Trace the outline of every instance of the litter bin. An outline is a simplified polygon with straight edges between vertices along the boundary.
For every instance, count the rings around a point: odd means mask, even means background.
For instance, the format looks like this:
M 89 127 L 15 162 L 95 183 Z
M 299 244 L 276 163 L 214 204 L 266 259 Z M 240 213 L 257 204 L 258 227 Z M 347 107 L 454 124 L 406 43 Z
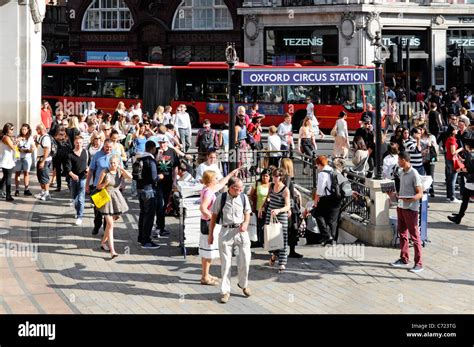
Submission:
M 419 213 L 418 217 L 419 221 L 419 226 L 420 238 L 422 246 L 425 247 L 427 242 L 431 242 L 428 239 L 428 194 L 424 193 L 419 205 Z M 399 236 L 397 230 L 398 220 L 397 216 L 391 216 L 389 217 L 391 228 L 393 233 L 392 246 L 395 246 L 399 244 Z
M 419 225 L 420 237 L 422 244 L 423 247 L 425 247 L 426 243 L 429 242 L 428 237 L 428 194 L 424 192 L 422 199 L 420 200 L 419 217 Z

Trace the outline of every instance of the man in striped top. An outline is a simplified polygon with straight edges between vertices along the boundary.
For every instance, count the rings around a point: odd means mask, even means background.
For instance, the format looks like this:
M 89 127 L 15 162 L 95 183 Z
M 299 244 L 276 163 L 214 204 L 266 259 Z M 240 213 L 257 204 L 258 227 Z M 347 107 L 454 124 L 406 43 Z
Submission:
M 423 165 L 422 151 L 421 142 L 421 131 L 417 128 L 412 128 L 410 132 L 411 133 L 411 137 L 404 141 L 404 145 L 406 150 L 410 156 L 410 163 L 413 168 L 421 175 L 426 175 Z

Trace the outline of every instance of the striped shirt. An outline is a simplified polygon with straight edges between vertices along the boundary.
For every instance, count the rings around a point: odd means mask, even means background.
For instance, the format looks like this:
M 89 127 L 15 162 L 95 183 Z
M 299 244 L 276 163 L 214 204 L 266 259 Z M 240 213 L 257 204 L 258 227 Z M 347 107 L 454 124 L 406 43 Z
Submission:
M 423 165 L 423 160 L 421 151 L 418 149 L 416 141 L 411 136 L 410 138 L 403 142 L 406 150 L 410 155 L 410 164 L 414 167 L 422 167 Z

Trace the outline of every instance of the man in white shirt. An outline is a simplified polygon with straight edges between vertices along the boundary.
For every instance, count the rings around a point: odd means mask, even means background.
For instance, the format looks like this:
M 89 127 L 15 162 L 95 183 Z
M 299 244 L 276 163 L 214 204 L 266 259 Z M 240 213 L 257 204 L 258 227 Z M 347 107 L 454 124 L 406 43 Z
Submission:
M 291 121 L 291 117 L 287 112 L 285 115 L 284 122 L 280 123 L 278 127 L 278 134 L 281 140 L 281 150 L 288 151 L 288 150 L 292 150 L 294 148 L 293 139 L 292 126 Z M 285 156 L 285 153 L 283 153 L 283 156 Z
M 92 101 L 88 103 L 88 110 L 87 108 L 84 112 L 84 115 L 87 117 L 97 113 L 97 110 L 95 106 L 95 103 L 96 102 Z
M 221 171 L 217 164 L 217 153 L 215 149 L 210 149 L 207 154 L 207 161 L 200 164 L 198 167 L 196 171 L 196 180 L 200 181 L 205 171 L 213 171 L 217 173 L 216 179 L 219 180 L 223 178 L 222 172 Z
M 190 117 L 186 110 L 186 105 L 182 104 L 178 106 L 176 115 L 175 116 L 175 126 L 178 130 L 181 141 L 184 146 L 184 152 L 187 152 L 191 145 L 191 139 L 192 129 Z
M 39 137 L 36 139 L 37 149 L 37 158 L 38 160 L 36 165 L 37 171 L 37 179 L 41 186 L 41 193 L 35 195 L 35 199 L 36 198 L 40 200 L 45 201 L 50 200 L 49 185 L 50 180 L 49 175 L 51 164 L 52 159 L 51 154 L 51 145 L 52 147 L 51 137 L 47 134 L 45 126 L 42 123 L 35 128 Z
M 272 152 L 275 151 L 279 151 L 281 148 L 281 140 L 278 134 L 277 133 L 277 127 L 273 125 L 269 127 L 269 135 L 267 140 L 268 142 L 268 150 L 271 151 L 269 155 L 269 165 L 274 165 L 275 167 L 279 167 L 279 157 L 281 156 L 281 152 Z

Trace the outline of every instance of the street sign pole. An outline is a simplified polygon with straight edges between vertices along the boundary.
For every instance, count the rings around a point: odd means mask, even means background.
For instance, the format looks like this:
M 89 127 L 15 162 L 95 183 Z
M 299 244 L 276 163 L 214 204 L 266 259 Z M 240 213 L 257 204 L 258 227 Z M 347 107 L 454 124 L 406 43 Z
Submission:
M 227 47 L 225 52 L 226 56 L 226 61 L 228 65 L 228 86 L 227 84 L 228 98 L 229 132 L 229 172 L 237 168 L 238 158 L 238 150 L 236 147 L 235 120 L 235 106 L 234 77 L 235 72 L 234 68 L 238 61 L 237 53 L 236 52 L 234 43 L 229 43 Z
M 383 46 L 380 32 L 376 32 L 376 36 L 373 44 L 375 47 L 375 58 L 374 62 L 375 66 L 375 89 L 376 97 L 375 101 L 376 105 L 375 132 L 375 142 L 376 146 L 375 151 L 375 157 L 374 180 L 382 180 L 382 130 L 381 109 L 382 77 L 382 66 L 386 59 L 381 54 L 381 52 L 387 49 Z

